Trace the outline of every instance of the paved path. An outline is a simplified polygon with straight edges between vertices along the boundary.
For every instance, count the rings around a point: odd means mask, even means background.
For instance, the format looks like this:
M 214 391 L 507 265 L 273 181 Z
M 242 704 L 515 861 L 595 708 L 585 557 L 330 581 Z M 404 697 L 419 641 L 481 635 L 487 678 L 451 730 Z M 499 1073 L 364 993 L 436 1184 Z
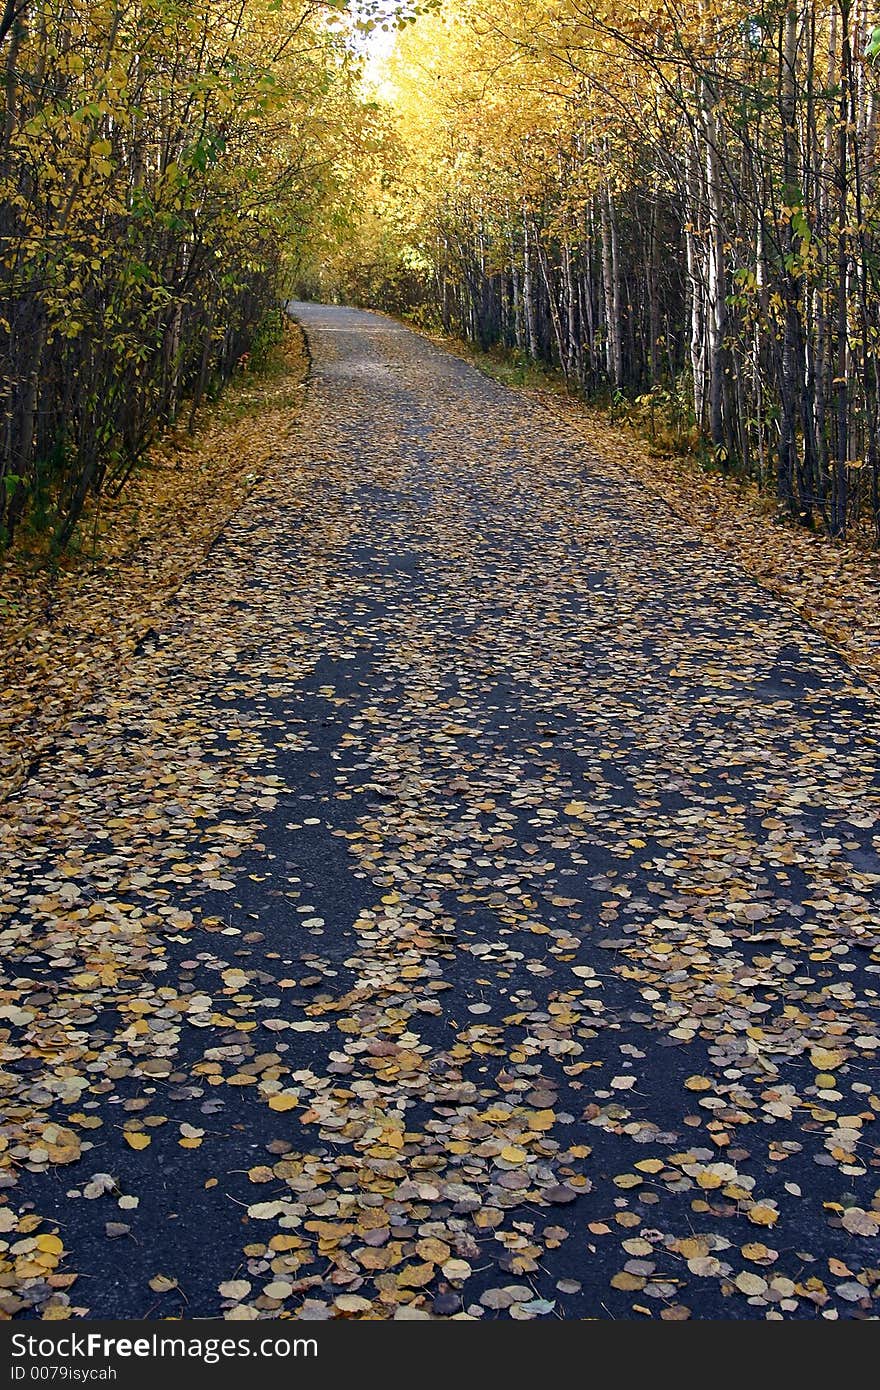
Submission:
M 27 1316 L 299 1316 L 813 1317 L 870 1315 L 878 1272 L 877 1191 L 878 752 L 876 706 L 824 642 L 561 424 L 388 319 L 348 309 L 299 306 L 315 361 L 300 433 L 278 443 L 278 465 L 179 596 L 163 630 L 72 726 L 17 800 L 2 841 L 6 878 L 0 1029 L 3 1092 L 0 1308 Z

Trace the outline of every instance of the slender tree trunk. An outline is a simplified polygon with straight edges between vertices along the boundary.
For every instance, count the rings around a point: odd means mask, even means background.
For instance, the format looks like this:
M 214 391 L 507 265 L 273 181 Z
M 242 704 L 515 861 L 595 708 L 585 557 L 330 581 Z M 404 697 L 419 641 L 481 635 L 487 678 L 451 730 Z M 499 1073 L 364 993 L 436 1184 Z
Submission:
M 600 216 L 606 337 L 606 369 L 610 382 L 616 390 L 623 385 L 623 363 L 621 329 L 621 309 L 618 241 L 614 205 L 610 189 L 606 189 L 600 196 Z

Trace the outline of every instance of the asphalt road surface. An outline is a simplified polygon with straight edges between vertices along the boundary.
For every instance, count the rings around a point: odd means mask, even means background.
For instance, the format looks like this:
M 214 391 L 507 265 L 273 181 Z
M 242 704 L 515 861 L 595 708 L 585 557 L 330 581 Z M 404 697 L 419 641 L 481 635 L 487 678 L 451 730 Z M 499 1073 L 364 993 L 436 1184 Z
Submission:
M 135 661 L 73 722 L 7 810 L 0 994 L 0 1309 L 17 1316 L 142 1317 L 812 1318 L 873 1316 L 878 1285 L 878 776 L 877 703 L 823 640 L 562 423 L 391 320 L 351 309 L 296 305 L 315 363 L 300 426 Z

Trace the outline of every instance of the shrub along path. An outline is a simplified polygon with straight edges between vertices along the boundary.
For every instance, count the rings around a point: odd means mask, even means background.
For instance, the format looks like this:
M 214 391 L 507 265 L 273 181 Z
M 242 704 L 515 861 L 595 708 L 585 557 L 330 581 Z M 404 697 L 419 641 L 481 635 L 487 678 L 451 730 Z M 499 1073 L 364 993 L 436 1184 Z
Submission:
M 877 1131 L 877 708 L 872 696 L 823 639 L 568 427 L 391 321 L 351 310 L 298 306 L 316 363 L 300 427 L 136 656 L 64 732 L 13 801 L 0 848 L 7 869 L 0 1030 L 3 1092 L 0 1308 L 25 1316 L 388 1316 L 752 1318 L 870 1315 L 879 1277 Z

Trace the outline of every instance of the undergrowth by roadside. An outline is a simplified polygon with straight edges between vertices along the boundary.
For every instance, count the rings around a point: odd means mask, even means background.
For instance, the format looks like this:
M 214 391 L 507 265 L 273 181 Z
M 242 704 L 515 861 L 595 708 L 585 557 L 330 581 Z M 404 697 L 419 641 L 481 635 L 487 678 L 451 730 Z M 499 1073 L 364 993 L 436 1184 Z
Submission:
M 54 562 L 38 548 L 18 547 L 0 563 L 0 801 L 15 792 L 50 746 L 59 728 L 83 708 L 98 683 L 132 655 L 181 584 L 197 568 L 239 506 L 262 480 L 296 418 L 308 374 L 308 352 L 302 330 L 291 324 L 255 370 L 243 373 L 218 402 L 201 410 L 192 435 L 183 428 L 168 434 L 153 448 L 119 497 L 95 500 L 79 527 L 76 545 Z

